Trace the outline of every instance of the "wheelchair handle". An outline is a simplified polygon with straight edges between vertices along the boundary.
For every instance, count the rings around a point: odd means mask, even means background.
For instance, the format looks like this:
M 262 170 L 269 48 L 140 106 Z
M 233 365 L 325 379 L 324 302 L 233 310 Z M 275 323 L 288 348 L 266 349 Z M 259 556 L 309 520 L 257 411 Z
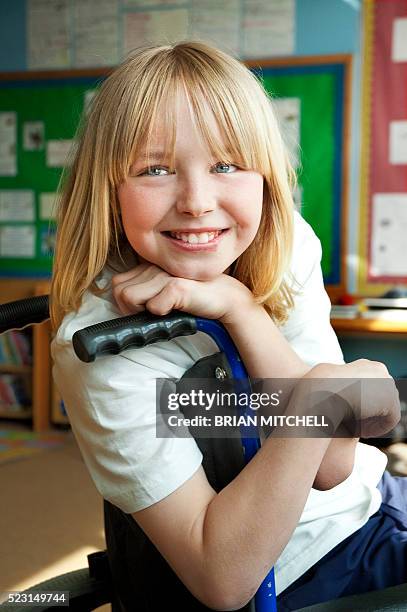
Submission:
M 110 354 L 114 355 L 130 348 L 140 348 L 159 341 L 169 340 L 178 336 L 194 335 L 198 330 L 196 319 L 189 314 L 175 310 L 164 316 L 153 315 L 148 312 L 123 317 L 99 323 L 85 328 L 74 333 L 72 339 L 74 350 L 79 359 L 87 363 L 92 362 L 99 356 Z
M 2 304 L 0 310 L 0 334 L 13 329 L 21 329 L 27 326 L 45 321 L 49 316 L 49 300 L 48 295 L 43 295 L 39 296 L 35 296 Z

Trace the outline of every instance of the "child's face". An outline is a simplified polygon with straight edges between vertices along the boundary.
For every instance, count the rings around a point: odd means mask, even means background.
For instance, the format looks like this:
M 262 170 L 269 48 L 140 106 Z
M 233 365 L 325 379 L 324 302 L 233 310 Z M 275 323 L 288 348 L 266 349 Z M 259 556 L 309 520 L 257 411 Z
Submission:
M 232 165 L 222 165 L 222 160 L 212 159 L 196 132 L 185 102 L 180 102 L 178 109 L 177 128 L 175 147 L 175 174 L 170 174 L 166 160 L 157 158 L 152 161 L 149 171 L 141 156 L 133 163 L 129 177 L 120 185 L 118 192 L 123 224 L 128 241 L 140 258 L 159 266 L 173 276 L 199 280 L 209 280 L 228 270 L 230 266 L 248 247 L 255 237 L 261 218 L 263 190 L 263 177 L 259 172 L 242 170 Z M 152 150 L 162 150 L 163 146 L 158 127 Z

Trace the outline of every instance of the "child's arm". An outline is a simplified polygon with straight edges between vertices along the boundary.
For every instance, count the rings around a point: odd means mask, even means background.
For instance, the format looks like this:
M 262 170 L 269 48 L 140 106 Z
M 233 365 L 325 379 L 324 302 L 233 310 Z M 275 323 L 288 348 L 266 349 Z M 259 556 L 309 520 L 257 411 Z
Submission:
M 329 443 L 330 439 L 293 439 L 269 438 L 250 462 L 230 484 L 217 494 L 209 484 L 202 467 L 188 481 L 166 498 L 144 510 L 132 514 L 136 520 L 190 591 L 207 606 L 219 610 L 239 609 L 251 599 L 269 570 L 275 563 L 288 542 L 299 520 L 320 463 Z
M 218 494 L 210 486 L 202 469 L 165 499 L 132 515 L 192 593 L 206 605 L 218 609 L 237 609 L 249 601 L 288 542 L 298 522 L 321 463 L 330 443 L 330 438 L 277 438 L 269 437 L 255 456 L 236 478 Z M 157 314 L 164 314 L 176 307 L 196 315 L 222 320 L 235 343 L 251 378 L 302 377 L 323 377 L 318 365 L 310 371 L 293 351 L 263 308 L 255 304 L 250 292 L 234 279 L 225 275 L 207 283 L 165 277 L 156 267 L 140 267 L 135 277 L 128 273 L 115 277 L 114 294 L 123 313 L 146 308 Z M 296 401 L 289 403 L 288 410 L 296 411 Z
M 355 457 L 356 446 L 358 442 L 359 438 L 334 438 L 329 445 L 320 466 L 313 484 L 313 488 L 319 490 L 327 490 L 336 486 L 349 477 L 353 470 Z

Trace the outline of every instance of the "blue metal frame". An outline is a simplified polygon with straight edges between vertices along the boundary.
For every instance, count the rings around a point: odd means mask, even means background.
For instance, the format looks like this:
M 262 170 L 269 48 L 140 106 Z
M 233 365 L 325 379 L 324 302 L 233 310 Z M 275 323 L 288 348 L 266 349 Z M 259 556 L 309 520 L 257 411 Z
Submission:
M 239 394 L 250 394 L 251 389 L 250 380 L 248 374 L 240 356 L 232 340 L 222 324 L 215 320 L 204 319 L 196 317 L 196 321 L 197 331 L 202 331 L 211 337 L 216 343 L 218 347 L 225 355 L 232 371 L 233 378 L 237 383 Z M 270 571 L 267 575 L 260 586 L 255 596 L 255 604 L 256 612 L 276 612 L 277 608 L 274 569 L 272 567 Z M 241 437 L 246 465 L 251 460 L 260 447 L 260 441 L 256 427 L 251 425 L 246 425 L 240 427 Z M 247 415 L 253 412 L 250 407 L 245 407 L 242 413 Z M 255 430 L 257 437 L 253 437 L 253 430 Z M 247 437 L 250 431 L 252 435 Z

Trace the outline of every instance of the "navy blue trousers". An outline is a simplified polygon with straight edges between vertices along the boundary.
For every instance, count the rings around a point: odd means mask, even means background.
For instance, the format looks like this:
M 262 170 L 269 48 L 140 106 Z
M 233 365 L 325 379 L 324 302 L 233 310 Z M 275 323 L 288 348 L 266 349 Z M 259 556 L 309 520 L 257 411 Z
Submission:
M 317 603 L 397 585 L 407 582 L 407 477 L 393 477 L 386 471 L 378 486 L 382 494 L 382 503 L 379 509 L 363 527 L 339 544 L 278 596 L 278 611 L 283 612 L 295 610 Z

